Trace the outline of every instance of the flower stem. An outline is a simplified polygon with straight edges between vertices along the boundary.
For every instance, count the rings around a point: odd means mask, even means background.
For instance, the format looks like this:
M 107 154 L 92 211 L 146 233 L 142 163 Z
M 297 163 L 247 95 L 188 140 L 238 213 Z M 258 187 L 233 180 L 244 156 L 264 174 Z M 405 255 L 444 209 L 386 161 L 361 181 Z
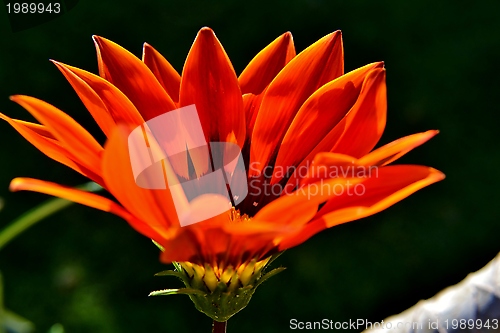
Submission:
M 226 333 L 227 321 L 223 322 L 218 322 L 214 320 L 213 322 L 212 329 L 212 333 Z

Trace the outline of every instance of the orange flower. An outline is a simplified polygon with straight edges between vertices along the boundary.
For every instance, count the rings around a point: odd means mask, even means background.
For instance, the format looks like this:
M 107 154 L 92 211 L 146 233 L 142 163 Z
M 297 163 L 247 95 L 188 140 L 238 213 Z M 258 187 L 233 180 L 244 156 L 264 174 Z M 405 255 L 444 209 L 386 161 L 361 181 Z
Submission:
M 18 178 L 11 182 L 11 190 L 30 190 L 57 196 L 118 215 L 126 220 L 139 232 L 152 239 L 164 248 L 161 257 L 162 262 L 186 262 L 184 269 L 194 275 L 193 265 L 213 269 L 216 279 L 222 279 L 226 268 L 241 268 L 239 273 L 244 275 L 244 267 L 261 267 L 271 255 L 297 245 L 324 229 L 379 212 L 426 186 L 444 178 L 443 174 L 432 168 L 414 165 L 386 166 L 434 136 L 438 131 L 429 131 L 409 136 L 372 151 L 383 133 L 386 120 L 386 89 L 383 63 L 373 63 L 344 74 L 342 38 L 339 31 L 327 35 L 296 56 L 291 33 L 285 33 L 261 51 L 237 77 L 228 56 L 211 29 L 202 28 L 189 53 L 181 75 L 152 47 L 145 43 L 142 61 L 115 43 L 100 37 L 94 37 L 98 55 L 99 76 L 58 62 L 54 62 L 75 90 L 107 138 L 104 147 L 66 113 L 43 101 L 28 96 L 12 96 L 12 100 L 27 109 L 41 124 L 36 124 L 1 116 L 25 138 L 50 158 L 66 165 L 101 185 L 115 197 L 117 202 L 100 196 L 41 180 Z M 225 214 L 181 228 L 173 203 L 174 191 L 144 189 L 135 184 L 126 138 L 132 129 L 159 115 L 192 104 L 196 105 L 206 141 L 232 142 L 240 147 L 248 169 L 248 184 L 253 184 L 245 200 Z M 191 209 L 210 208 L 211 201 L 206 201 Z M 325 173 L 320 170 L 338 170 L 338 174 Z M 281 191 L 267 191 L 279 187 Z

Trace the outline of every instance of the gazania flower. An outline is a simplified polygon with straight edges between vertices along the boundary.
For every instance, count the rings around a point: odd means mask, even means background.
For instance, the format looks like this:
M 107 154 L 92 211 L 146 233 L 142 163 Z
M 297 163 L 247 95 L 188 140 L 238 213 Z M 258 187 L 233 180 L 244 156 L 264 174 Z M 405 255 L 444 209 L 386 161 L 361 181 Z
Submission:
M 444 178 L 443 174 L 433 168 L 415 165 L 388 165 L 436 135 L 436 130 L 407 136 L 373 151 L 384 130 L 386 119 L 386 88 L 383 62 L 373 63 L 344 74 L 342 38 L 339 31 L 326 36 L 296 55 L 290 32 L 281 35 L 254 57 L 238 78 L 226 53 L 211 29 L 203 28 L 198 34 L 188 55 L 181 75 L 151 46 L 145 43 L 142 61 L 115 43 L 100 37 L 94 37 L 98 56 L 99 76 L 58 62 L 54 62 L 75 90 L 107 138 L 104 147 L 66 113 L 43 101 L 28 96 L 12 96 L 12 100 L 27 109 L 41 124 L 36 124 L 1 116 L 23 136 L 46 155 L 98 183 L 113 195 L 116 201 L 46 181 L 23 178 L 13 179 L 11 190 L 30 190 L 57 196 L 119 215 L 139 232 L 155 241 L 162 249 L 161 260 L 166 263 L 175 262 L 179 271 L 170 273 L 182 278 L 188 287 L 182 292 L 189 293 L 199 309 L 207 313 L 212 301 L 224 303 L 208 315 L 221 322 L 245 306 L 255 287 L 264 280 L 262 272 L 272 256 L 301 243 L 324 229 L 371 215 L 385 209 L 420 189 Z M 148 121 L 171 111 L 195 104 L 206 142 L 225 142 L 237 145 L 241 150 L 249 186 L 248 195 L 234 207 L 228 207 L 227 211 L 195 224 L 181 225 L 173 202 L 184 194 L 168 189 L 145 189 L 136 184 L 131 164 L 128 138 L 131 132 Z M 196 212 L 210 209 L 213 202 L 209 199 L 187 204 L 187 211 Z M 166 159 L 164 171 L 183 177 Z M 209 171 L 198 172 L 196 160 L 191 156 L 198 179 Z M 220 293 L 242 296 L 221 301 Z M 207 295 L 217 295 L 207 302 Z

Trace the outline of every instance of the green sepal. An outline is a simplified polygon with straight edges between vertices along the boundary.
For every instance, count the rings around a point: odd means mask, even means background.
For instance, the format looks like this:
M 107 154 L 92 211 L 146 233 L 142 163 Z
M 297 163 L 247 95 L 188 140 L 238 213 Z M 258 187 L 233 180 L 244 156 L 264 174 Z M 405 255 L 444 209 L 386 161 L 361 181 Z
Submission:
M 189 284 L 189 279 L 184 273 L 176 271 L 168 270 L 166 270 L 155 274 L 154 276 L 174 276 L 178 278 L 185 284 Z
M 227 320 L 247 306 L 257 287 L 273 276 L 287 269 L 281 266 L 264 274 L 265 270 L 281 253 L 272 256 L 268 263 L 260 270 L 252 275 L 246 286 L 242 286 L 237 273 L 226 283 L 219 281 L 212 292 L 204 282 L 204 276 L 200 276 L 194 269 L 194 275 L 190 276 L 186 273 L 180 264 L 176 262 L 173 263 L 176 271 L 165 271 L 155 274 L 155 276 L 174 276 L 182 280 L 187 288 L 175 289 L 168 289 L 152 292 L 149 296 L 181 294 L 187 294 L 193 302 L 198 310 L 216 321 L 223 322 Z
M 173 261 L 175 262 L 172 262 L 172 263 L 174 266 L 176 270 L 176 271 L 181 272 L 183 272 L 182 266 L 177 262 Z
M 190 288 L 180 288 L 178 289 L 167 289 L 155 291 L 151 292 L 148 296 L 163 296 L 179 294 L 194 295 L 196 295 L 205 296 L 206 294 L 199 290 Z
M 152 238 L 152 241 L 156 247 L 157 246 L 163 253 L 165 249 L 164 248 L 164 247 L 154 240 Z
M 270 278 L 280 273 L 285 270 L 286 270 L 286 267 L 280 267 L 272 270 L 265 274 L 259 279 L 255 285 L 255 289 L 256 288 L 262 284 L 264 282 Z

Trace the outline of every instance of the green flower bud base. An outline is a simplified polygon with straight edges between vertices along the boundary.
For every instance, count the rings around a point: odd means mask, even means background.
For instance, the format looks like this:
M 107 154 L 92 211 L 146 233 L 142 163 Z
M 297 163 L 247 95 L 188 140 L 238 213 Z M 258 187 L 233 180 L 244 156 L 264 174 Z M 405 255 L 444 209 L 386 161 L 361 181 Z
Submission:
M 224 322 L 243 309 L 247 306 L 257 287 L 271 277 L 279 273 L 285 269 L 284 267 L 277 268 L 265 273 L 264 271 L 279 254 L 260 261 L 253 260 L 235 269 L 231 266 L 229 266 L 223 270 L 211 267 L 210 265 L 201 266 L 187 262 L 178 263 L 174 262 L 175 270 L 164 271 L 156 274 L 156 276 L 176 276 L 183 282 L 186 288 L 161 290 L 150 293 L 150 296 L 168 295 L 177 294 L 188 294 L 198 310 L 211 318 L 215 321 Z

